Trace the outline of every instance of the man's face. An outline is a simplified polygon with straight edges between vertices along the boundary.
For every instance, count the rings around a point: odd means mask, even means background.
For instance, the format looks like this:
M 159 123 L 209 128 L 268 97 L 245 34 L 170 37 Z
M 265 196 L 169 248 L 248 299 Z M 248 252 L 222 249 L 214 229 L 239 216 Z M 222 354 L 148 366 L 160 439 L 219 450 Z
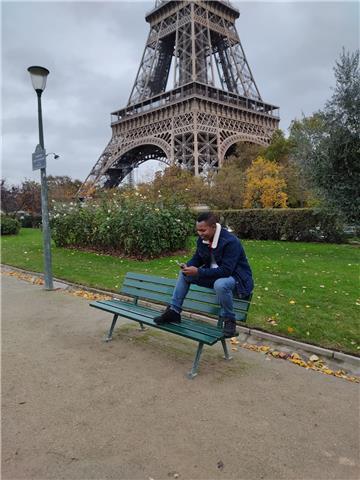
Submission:
M 201 221 L 203 222 L 197 222 L 196 225 L 196 229 L 198 234 L 202 239 L 203 240 L 210 241 L 213 239 L 216 229 L 216 224 L 212 225 L 207 224 L 205 221 Z

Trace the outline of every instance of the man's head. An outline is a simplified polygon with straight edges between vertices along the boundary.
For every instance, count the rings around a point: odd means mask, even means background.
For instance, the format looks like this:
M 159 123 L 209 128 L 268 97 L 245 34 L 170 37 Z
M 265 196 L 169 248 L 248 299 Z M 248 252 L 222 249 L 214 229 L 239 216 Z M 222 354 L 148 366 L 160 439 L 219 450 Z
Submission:
M 217 217 L 211 212 L 204 212 L 199 215 L 197 219 L 196 225 L 196 229 L 198 234 L 203 240 L 210 241 L 213 239 L 216 229 Z

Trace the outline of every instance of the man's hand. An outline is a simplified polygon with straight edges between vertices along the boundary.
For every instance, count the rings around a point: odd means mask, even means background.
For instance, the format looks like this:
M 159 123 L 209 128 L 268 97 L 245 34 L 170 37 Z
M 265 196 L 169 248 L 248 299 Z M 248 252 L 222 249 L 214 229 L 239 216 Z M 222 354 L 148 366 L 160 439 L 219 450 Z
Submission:
M 198 268 L 193 266 L 186 266 L 181 270 L 185 275 L 190 276 L 194 276 L 198 274 Z

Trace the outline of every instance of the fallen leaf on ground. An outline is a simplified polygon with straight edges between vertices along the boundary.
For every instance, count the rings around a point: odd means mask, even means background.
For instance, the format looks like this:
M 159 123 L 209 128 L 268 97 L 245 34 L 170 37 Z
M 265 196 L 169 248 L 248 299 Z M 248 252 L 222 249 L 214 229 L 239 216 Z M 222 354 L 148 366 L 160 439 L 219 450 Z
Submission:
M 277 324 L 276 319 L 272 317 L 268 317 L 266 321 L 270 324 L 274 326 L 278 325 Z
M 100 294 L 83 290 L 77 290 L 73 291 L 68 292 L 75 296 L 81 297 L 90 300 L 108 300 L 112 298 L 111 296 L 103 294 Z
M 302 359 L 297 359 L 291 358 L 290 360 L 291 362 L 303 367 L 307 367 L 308 366 L 305 361 L 301 360 Z
M 21 280 L 22 280 L 38 285 L 42 285 L 45 283 L 44 282 L 43 278 L 29 274 L 23 272 L 11 271 L 2 271 L 2 274 L 9 276 L 15 277 Z
M 280 356 L 280 352 L 276 351 L 273 351 L 269 353 L 274 357 L 277 358 Z
M 309 370 L 313 370 L 328 375 L 332 375 L 346 380 L 355 383 L 360 383 L 360 378 L 356 376 L 347 374 L 345 371 L 341 370 L 335 371 L 331 369 L 326 365 L 322 359 L 319 359 L 315 362 L 309 361 L 307 362 L 302 359 L 298 353 L 294 352 L 290 354 L 285 352 L 281 352 L 274 350 L 267 346 L 255 345 L 254 344 L 242 343 L 241 347 L 249 350 L 258 352 L 265 353 L 265 355 L 270 355 L 275 358 L 278 358 L 290 361 L 294 364 L 300 366 Z M 269 358 L 265 358 L 269 360 Z
M 314 354 L 315 355 L 311 355 L 309 359 L 311 362 L 316 362 L 320 359 L 319 358 L 318 356 Z
M 270 351 L 270 347 L 268 346 L 261 346 L 260 349 L 260 351 L 266 353 Z

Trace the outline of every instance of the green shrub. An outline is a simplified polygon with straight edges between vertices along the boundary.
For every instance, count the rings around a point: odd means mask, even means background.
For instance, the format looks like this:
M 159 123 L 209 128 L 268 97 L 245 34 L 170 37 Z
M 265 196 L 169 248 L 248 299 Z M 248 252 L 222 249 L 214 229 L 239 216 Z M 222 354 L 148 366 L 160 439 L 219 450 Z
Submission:
M 19 221 L 14 218 L 5 215 L 1 215 L 1 235 L 11 235 L 18 234 L 20 230 L 20 225 Z
M 244 239 L 273 240 L 340 243 L 345 239 L 343 224 L 336 215 L 326 212 L 322 212 L 311 209 L 245 209 L 239 210 L 216 211 L 222 222 L 231 227 L 235 234 Z
M 140 196 L 137 198 L 126 198 L 116 201 L 104 201 L 100 204 L 94 203 L 68 204 L 56 205 L 51 216 L 52 237 L 57 246 L 74 246 L 97 249 L 104 251 L 116 251 L 125 255 L 135 256 L 139 258 L 150 258 L 185 248 L 188 237 L 192 234 L 194 229 L 193 216 L 187 209 L 179 208 L 173 205 L 160 206 Z
M 42 219 L 41 215 L 36 214 L 32 214 L 24 212 L 25 213 L 18 213 L 16 216 L 17 220 L 19 221 L 22 228 L 37 228 L 41 227 Z

